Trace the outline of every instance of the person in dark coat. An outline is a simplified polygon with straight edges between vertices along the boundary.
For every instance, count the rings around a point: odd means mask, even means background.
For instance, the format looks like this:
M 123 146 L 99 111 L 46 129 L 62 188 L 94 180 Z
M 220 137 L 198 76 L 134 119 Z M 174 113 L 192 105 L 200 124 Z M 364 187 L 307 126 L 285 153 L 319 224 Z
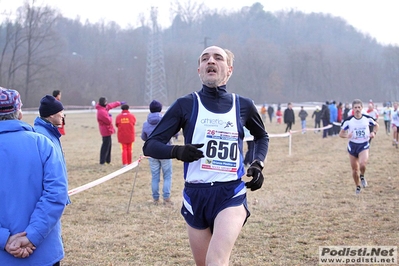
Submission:
M 342 116 L 343 114 L 342 120 L 346 120 L 348 118 L 349 114 L 349 113 L 351 110 L 349 103 L 347 103 L 346 102 L 345 107 L 343 111 L 343 112 Z
M 284 123 L 287 125 L 286 128 L 285 132 L 287 132 L 292 129 L 292 125 L 295 124 L 295 117 L 294 112 L 292 108 L 292 103 L 288 103 L 288 105 L 284 112 Z
M 270 123 L 272 123 L 272 119 L 274 115 L 274 109 L 272 105 L 269 105 L 267 111 L 269 117 Z
M 315 128 L 320 128 L 321 126 L 321 111 L 319 106 L 316 106 L 316 108 L 312 115 L 312 118 L 316 119 L 315 120 Z M 319 129 L 318 131 L 314 131 L 315 133 L 319 133 L 320 131 Z
M 328 101 L 326 103 L 322 105 L 321 115 L 321 119 L 324 127 L 328 126 L 330 123 L 330 111 L 328 107 L 329 104 Z M 323 129 L 323 138 L 326 138 L 328 135 L 329 129 Z

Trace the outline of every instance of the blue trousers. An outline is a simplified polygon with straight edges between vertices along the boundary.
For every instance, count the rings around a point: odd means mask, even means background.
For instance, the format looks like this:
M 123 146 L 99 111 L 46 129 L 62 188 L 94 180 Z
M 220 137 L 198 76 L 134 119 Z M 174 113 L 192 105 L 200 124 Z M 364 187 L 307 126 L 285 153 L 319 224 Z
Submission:
M 159 189 L 161 171 L 162 169 L 163 177 L 163 187 L 162 191 L 163 195 L 163 199 L 167 199 L 170 198 L 171 191 L 172 177 L 172 160 L 170 159 L 159 159 L 149 158 L 149 163 L 152 176 L 152 181 L 151 185 L 152 191 L 152 196 L 154 200 L 158 200 L 160 196 Z

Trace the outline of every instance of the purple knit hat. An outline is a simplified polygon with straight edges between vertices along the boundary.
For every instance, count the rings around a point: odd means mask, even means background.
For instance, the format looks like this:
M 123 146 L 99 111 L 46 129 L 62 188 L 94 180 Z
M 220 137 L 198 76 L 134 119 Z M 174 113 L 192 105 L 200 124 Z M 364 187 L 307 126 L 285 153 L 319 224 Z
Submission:
M 22 104 L 19 92 L 15 90 L 9 89 L 7 89 L 0 87 L 0 115 L 3 115 L 13 113 L 16 111 L 21 109 L 22 105 Z

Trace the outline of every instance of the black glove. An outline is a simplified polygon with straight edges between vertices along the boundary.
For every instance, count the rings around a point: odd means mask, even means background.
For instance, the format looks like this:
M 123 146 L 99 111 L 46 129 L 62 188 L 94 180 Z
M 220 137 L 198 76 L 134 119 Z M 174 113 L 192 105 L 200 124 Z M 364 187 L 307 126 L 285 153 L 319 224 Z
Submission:
M 203 152 L 197 148 L 200 148 L 204 146 L 204 144 L 187 144 L 185 145 L 175 145 L 172 150 L 172 158 L 176 158 L 179 160 L 186 162 L 192 162 L 204 157 Z
M 246 187 L 251 189 L 251 191 L 254 191 L 262 187 L 262 186 L 264 179 L 262 172 L 262 168 L 258 162 L 256 161 L 250 165 L 250 166 L 247 171 L 247 175 L 248 177 L 251 176 L 253 177 L 251 181 L 245 183 Z

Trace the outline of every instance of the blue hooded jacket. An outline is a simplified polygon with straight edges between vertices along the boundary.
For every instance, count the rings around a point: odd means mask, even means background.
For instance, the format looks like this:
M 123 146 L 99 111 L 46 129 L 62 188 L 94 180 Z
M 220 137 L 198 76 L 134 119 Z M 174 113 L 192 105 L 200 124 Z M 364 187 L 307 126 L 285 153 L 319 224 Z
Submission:
M 53 143 L 54 144 L 59 157 L 62 158 L 64 174 L 67 178 L 67 171 L 65 159 L 64 154 L 61 143 L 60 138 L 62 136 L 57 127 L 45 120 L 40 117 L 37 117 L 34 122 L 34 130 L 39 133 L 44 135 L 50 139 Z M 66 204 L 70 204 L 71 203 L 69 198 L 69 196 Z
M 338 112 L 336 105 L 333 103 L 332 103 L 327 107 L 329 107 L 330 113 L 330 123 L 333 124 L 331 123 L 337 122 Z
M 18 120 L 5 120 L 0 122 L 0 158 L 1 162 L 0 187 L 0 264 L 17 266 L 22 265 L 34 265 L 41 266 L 52 265 L 64 258 L 64 250 L 61 235 L 61 218 L 68 199 L 68 191 L 67 178 L 65 174 L 63 159 L 59 155 L 53 143 L 44 135 L 36 133 L 32 127 L 26 123 Z M 29 240 L 36 246 L 36 250 L 26 259 L 16 258 L 5 251 L 5 246 L 9 237 L 20 232 L 26 232 Z
M 159 112 L 155 112 L 153 113 L 149 113 L 147 119 L 148 120 L 144 122 L 143 125 L 141 136 L 142 140 L 145 141 L 147 140 L 152 132 L 160 121 L 162 117 L 162 114 Z
M 149 113 L 147 119 L 148 120 L 144 122 L 143 125 L 141 136 L 142 140 L 145 141 L 149 138 L 150 135 L 162 118 L 162 114 L 159 112 L 155 112 L 153 113 Z M 177 137 L 179 136 L 179 132 L 178 132 L 172 137 Z M 170 140 L 168 144 L 172 144 Z

